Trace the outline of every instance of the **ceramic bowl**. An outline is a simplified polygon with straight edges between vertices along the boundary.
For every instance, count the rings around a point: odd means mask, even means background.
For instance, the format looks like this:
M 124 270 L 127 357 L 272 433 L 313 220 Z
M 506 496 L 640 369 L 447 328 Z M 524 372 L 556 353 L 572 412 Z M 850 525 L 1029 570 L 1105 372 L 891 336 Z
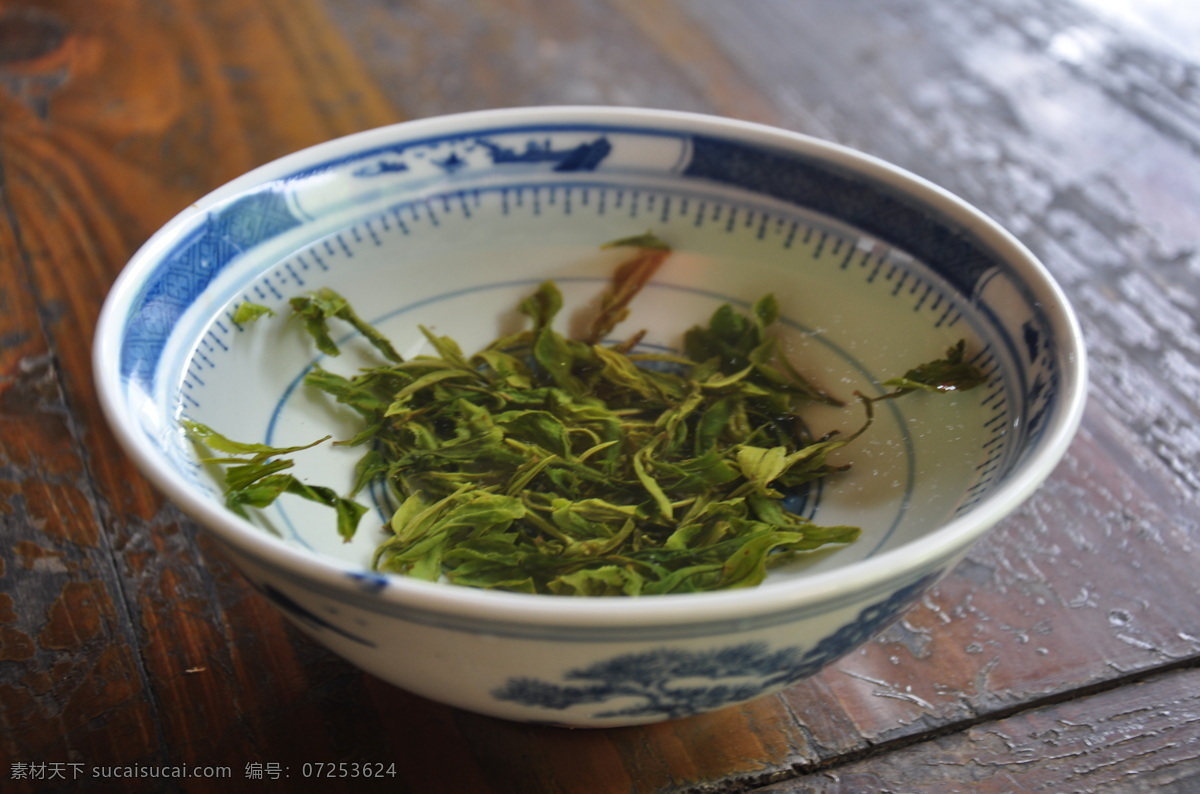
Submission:
M 1029 251 L 982 213 L 929 182 L 869 156 L 783 130 L 707 116 L 636 109 L 554 107 L 488 111 L 406 122 L 324 143 L 256 169 L 188 207 L 142 247 L 118 279 L 105 305 L 95 339 L 95 373 L 102 403 L 118 439 L 150 480 L 217 539 L 250 582 L 305 633 L 373 675 L 436 701 L 508 719 L 579 726 L 627 725 L 688 716 L 770 693 L 812 674 L 868 640 L 919 598 L 983 533 L 1027 498 L 1060 460 L 1081 418 L 1086 362 L 1079 330 L 1063 294 Z M 639 298 L 623 328 L 647 328 L 646 344 L 677 348 L 682 332 L 726 302 L 743 307 L 770 291 L 783 309 L 779 325 L 792 361 L 838 395 L 881 394 L 880 381 L 937 357 L 960 338 L 988 381 L 976 390 L 882 402 L 871 434 L 846 452 L 854 467 L 810 492 L 802 509 L 819 523 L 861 526 L 858 542 L 777 568 L 759 587 L 714 593 L 616 598 L 580 598 L 495 592 L 377 573 L 369 565 L 386 514 L 380 505 L 350 544 L 336 535 L 327 509 L 287 496 L 249 521 L 225 509 L 220 489 L 181 430 L 181 419 L 199 420 L 231 438 L 282 445 L 353 433 L 353 425 L 307 393 L 299 382 L 318 357 L 286 316 L 290 297 L 327 285 L 341 292 L 407 356 L 422 352 L 421 324 L 475 349 L 512 324 L 515 304 L 545 278 L 557 280 L 570 312 L 593 298 L 623 255 L 600 244 L 651 230 L 675 250 Z M 301 478 L 340 489 L 349 488 L 355 454 L 327 445 L 296 461 Z M 808 422 L 822 430 L 857 427 L 863 416 L 852 407 L 817 411 Z M 235 323 L 234 309 L 246 300 L 275 309 L 280 321 Z

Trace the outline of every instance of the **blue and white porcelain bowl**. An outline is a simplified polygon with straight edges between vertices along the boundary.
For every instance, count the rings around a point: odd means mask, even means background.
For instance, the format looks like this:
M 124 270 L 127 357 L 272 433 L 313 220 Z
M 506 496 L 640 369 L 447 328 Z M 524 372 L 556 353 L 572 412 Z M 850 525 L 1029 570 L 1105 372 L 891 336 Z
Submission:
M 1085 360 L 1079 329 L 1063 294 L 1035 258 L 997 224 L 946 191 L 875 158 L 783 130 L 707 116 L 633 109 L 554 107 L 481 112 L 415 121 L 337 139 L 260 167 L 190 206 L 146 243 L 113 286 L 96 332 L 95 369 L 100 397 L 118 438 L 149 479 L 218 539 L 251 583 L 307 634 L 368 672 L 430 699 L 509 719 L 580 726 L 626 725 L 689 716 L 769 693 L 811 675 L 861 644 L 903 612 L 987 530 L 1034 492 L 1062 456 L 1080 420 L 1085 394 Z M 234 323 L 233 310 L 246 299 L 288 315 L 288 298 L 325 285 L 337 290 L 409 355 L 421 352 L 423 324 L 474 350 L 511 325 L 513 306 L 549 277 L 563 287 L 568 311 L 595 296 L 623 252 L 599 250 L 601 243 L 651 230 L 675 251 L 637 301 L 624 328 L 649 330 L 645 342 L 669 348 L 724 301 L 743 307 L 771 291 L 783 309 L 781 327 L 792 361 L 840 396 L 882 393 L 881 381 L 940 355 L 960 338 L 989 380 L 976 390 L 882 402 L 872 432 L 845 452 L 854 467 L 811 494 L 803 510 L 820 523 L 862 526 L 858 542 L 777 569 L 757 588 L 712 593 L 624 598 L 577 598 L 492 592 L 377 573 L 369 566 L 385 514 L 378 510 L 349 544 L 336 535 L 327 509 L 286 496 L 251 521 L 233 515 L 181 429 L 182 418 L 202 422 L 233 438 L 280 446 L 353 433 L 298 384 L 317 358 L 291 322 Z M 328 445 L 297 457 L 297 474 L 315 483 L 348 489 L 356 453 Z M 809 421 L 821 430 L 856 427 L 863 415 L 853 408 L 819 410 Z M 353 368 L 351 356 L 321 364 Z

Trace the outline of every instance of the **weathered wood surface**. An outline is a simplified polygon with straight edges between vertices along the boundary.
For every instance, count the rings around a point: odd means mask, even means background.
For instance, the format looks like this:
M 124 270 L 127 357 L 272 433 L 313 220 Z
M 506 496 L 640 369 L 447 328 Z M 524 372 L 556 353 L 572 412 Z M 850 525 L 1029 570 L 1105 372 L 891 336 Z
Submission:
M 990 721 L 959 731 L 826 770 L 802 775 L 755 790 L 760 794 L 859 794 L 863 792 L 936 791 L 948 794 L 997 794 L 1016 791 L 1079 792 L 1107 791 L 1188 793 L 1200 790 L 1200 771 L 1195 763 L 1200 750 L 1200 673 L 1193 669 L 1152 676 L 1099 694 L 1026 710 L 1005 719 Z
M 723 0 L 408 0 L 27 0 L 0 3 L 0 780 L 3 791 L 116 789 L 94 774 L 129 765 L 229 766 L 232 780 L 121 780 L 122 791 L 299 790 L 303 762 L 395 762 L 394 789 L 417 792 L 920 791 L 1190 791 L 1200 776 L 1196 665 L 1200 658 L 1200 258 L 1200 9 L 1173 3 L 1106 4 L 1096 0 L 892 0 L 727 2 Z M 475 108 L 548 103 L 629 104 L 711 112 L 775 124 L 854 146 L 935 180 L 995 216 L 1040 255 L 1071 295 L 1092 352 L 1091 399 L 1080 436 L 1048 484 L 882 639 L 783 694 L 700 718 L 635 729 L 576 732 L 509 724 L 426 702 L 361 674 L 288 629 L 197 530 L 154 493 L 116 449 L 93 398 L 88 344 L 103 294 L 127 258 L 165 219 L 245 169 L 315 142 L 395 120 Z M 357 790 L 356 781 L 325 780 L 319 790 Z

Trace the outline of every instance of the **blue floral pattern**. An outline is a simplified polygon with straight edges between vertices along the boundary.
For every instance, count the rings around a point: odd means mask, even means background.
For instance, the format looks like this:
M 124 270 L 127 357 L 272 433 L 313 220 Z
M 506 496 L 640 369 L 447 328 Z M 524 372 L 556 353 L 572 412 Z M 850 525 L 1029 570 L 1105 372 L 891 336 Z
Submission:
M 811 676 L 865 642 L 902 614 L 938 576 L 936 572 L 927 575 L 860 611 L 856 619 L 804 651 L 797 645 L 773 650 L 761 642 L 747 642 L 710 650 L 692 651 L 663 648 L 618 656 L 566 672 L 561 683 L 526 677 L 514 678 L 491 693 L 498 699 L 558 711 L 585 704 L 621 703 L 618 707 L 595 712 L 593 718 L 632 717 L 682 718 L 747 700 Z
M 176 248 L 147 280 L 145 291 L 129 321 L 122 347 L 120 363 L 122 376 L 149 384 L 169 334 L 191 304 L 230 261 L 245 251 L 299 225 L 300 221 L 290 212 L 282 195 L 270 188 L 241 197 L 227 206 L 209 213 L 202 224 Z

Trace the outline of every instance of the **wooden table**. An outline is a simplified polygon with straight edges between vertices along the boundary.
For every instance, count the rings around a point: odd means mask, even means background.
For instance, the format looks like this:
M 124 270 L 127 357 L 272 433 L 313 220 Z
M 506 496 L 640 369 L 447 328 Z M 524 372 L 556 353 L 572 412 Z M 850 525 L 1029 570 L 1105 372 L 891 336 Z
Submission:
M 1067 0 L 257 0 L 2 0 L 0 15 L 0 790 L 360 791 L 361 778 L 305 779 L 320 764 L 383 764 L 391 790 L 417 792 L 944 792 L 1200 790 L 1200 151 L 1200 6 L 1192 3 Z M 247 169 L 312 143 L 384 123 L 466 109 L 547 103 L 628 104 L 710 112 L 783 126 L 866 150 L 942 184 L 997 218 L 1039 254 L 1075 302 L 1091 351 L 1091 398 L 1079 437 L 1049 482 L 883 638 L 782 694 L 698 718 L 633 729 L 576 731 L 510 724 L 426 702 L 357 671 L 293 631 L 226 563 L 211 542 L 149 487 L 116 447 L 98 412 L 88 358 L 92 329 L 108 286 L 138 244 L 189 202 Z M 181 769 L 229 778 L 150 779 Z

